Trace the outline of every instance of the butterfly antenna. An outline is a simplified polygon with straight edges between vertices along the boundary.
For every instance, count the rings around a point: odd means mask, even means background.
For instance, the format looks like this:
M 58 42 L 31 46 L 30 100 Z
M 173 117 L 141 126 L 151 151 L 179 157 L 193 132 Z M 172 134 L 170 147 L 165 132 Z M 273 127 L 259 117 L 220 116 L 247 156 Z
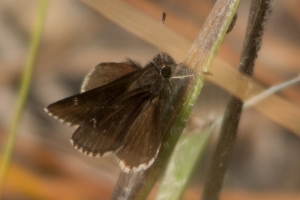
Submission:
M 162 14 L 162 22 L 160 34 L 159 42 L 158 49 L 158 53 L 160 54 L 161 53 L 160 48 L 161 48 L 162 36 L 164 25 L 166 18 L 166 14 L 164 11 Z

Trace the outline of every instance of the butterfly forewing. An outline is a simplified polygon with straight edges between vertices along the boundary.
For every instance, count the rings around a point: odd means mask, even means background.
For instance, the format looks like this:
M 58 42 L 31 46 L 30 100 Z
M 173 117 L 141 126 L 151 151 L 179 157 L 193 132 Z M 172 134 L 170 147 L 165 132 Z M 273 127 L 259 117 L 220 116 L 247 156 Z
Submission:
M 81 92 L 83 92 L 102 86 L 114 81 L 127 74 L 138 70 L 142 68 L 136 63 L 130 60 L 126 61 L 128 62 L 120 63 L 112 63 L 114 62 L 106 63 L 101 63 L 98 65 L 92 70 L 90 72 L 85 78 L 82 85 L 81 90 Z
M 83 93 L 66 98 L 49 105 L 45 110 L 49 115 L 60 121 L 69 125 L 79 125 L 85 121 L 86 121 L 89 116 L 93 115 L 98 112 L 101 108 L 105 106 L 121 95 L 127 92 L 128 87 L 132 84 L 133 81 L 131 77 L 134 76 L 136 72 L 132 72 L 110 83 L 100 87 L 96 88 Z

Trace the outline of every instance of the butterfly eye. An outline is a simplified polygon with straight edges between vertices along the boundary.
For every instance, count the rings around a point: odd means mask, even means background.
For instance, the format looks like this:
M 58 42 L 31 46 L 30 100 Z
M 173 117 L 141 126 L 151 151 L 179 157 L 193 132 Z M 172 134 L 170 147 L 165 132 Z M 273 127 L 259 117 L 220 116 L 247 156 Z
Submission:
M 169 66 L 165 66 L 165 67 L 161 69 L 161 73 L 162 77 L 167 78 L 169 78 L 171 75 L 171 67 Z

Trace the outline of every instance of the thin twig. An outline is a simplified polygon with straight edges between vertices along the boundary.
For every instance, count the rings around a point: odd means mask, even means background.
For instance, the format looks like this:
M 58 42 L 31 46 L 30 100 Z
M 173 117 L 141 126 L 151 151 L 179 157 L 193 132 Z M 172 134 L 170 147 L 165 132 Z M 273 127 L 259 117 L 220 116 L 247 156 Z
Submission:
M 228 103 L 221 128 L 220 135 L 215 152 L 214 153 L 206 181 L 202 198 L 204 200 L 218 200 L 221 190 L 226 170 L 232 153 L 242 109 L 243 107 L 243 100 L 232 95 Z M 261 46 L 262 37 L 264 30 L 264 24 L 271 10 L 271 0 L 253 0 L 251 6 L 246 37 L 244 44 L 244 48 L 239 69 L 243 73 L 250 78 L 253 73 L 255 60 L 256 60 L 258 52 Z M 248 78 L 237 80 L 237 88 L 245 97 L 247 94 Z
M 249 107 L 255 104 L 263 99 L 264 99 L 273 94 L 274 94 L 279 91 L 287 87 L 300 81 L 300 75 L 297 75 L 299 76 L 295 78 L 285 82 L 278 85 L 273 86 L 270 88 L 261 93 L 254 97 L 250 99 L 246 102 L 245 103 L 244 107 Z

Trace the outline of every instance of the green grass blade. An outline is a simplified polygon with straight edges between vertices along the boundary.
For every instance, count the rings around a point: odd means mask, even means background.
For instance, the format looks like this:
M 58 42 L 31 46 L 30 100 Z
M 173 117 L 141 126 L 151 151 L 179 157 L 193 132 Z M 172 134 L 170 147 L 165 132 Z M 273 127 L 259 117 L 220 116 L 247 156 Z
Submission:
M 21 119 L 21 118 L 27 98 L 30 85 L 35 64 L 36 58 L 38 53 L 40 42 L 41 37 L 47 10 L 48 0 L 41 0 L 40 3 L 38 18 L 38 22 L 33 34 L 30 45 L 30 48 L 27 63 L 26 61 L 25 70 L 22 79 L 20 87 L 20 92 L 13 121 L 8 135 L 8 139 L 4 153 L 4 157 L 1 164 L 0 179 L 0 198 L 2 191 L 4 182 L 7 175 L 8 170 L 14 148 L 15 143 L 18 129 Z
M 182 135 L 174 150 L 168 165 L 167 170 L 161 183 L 161 185 L 157 196 L 157 200 L 167 200 L 171 199 L 174 200 L 181 199 L 187 186 L 188 185 L 196 167 L 203 155 L 211 135 L 212 131 L 207 129 L 206 132 L 199 133 L 195 134 L 190 134 Z

